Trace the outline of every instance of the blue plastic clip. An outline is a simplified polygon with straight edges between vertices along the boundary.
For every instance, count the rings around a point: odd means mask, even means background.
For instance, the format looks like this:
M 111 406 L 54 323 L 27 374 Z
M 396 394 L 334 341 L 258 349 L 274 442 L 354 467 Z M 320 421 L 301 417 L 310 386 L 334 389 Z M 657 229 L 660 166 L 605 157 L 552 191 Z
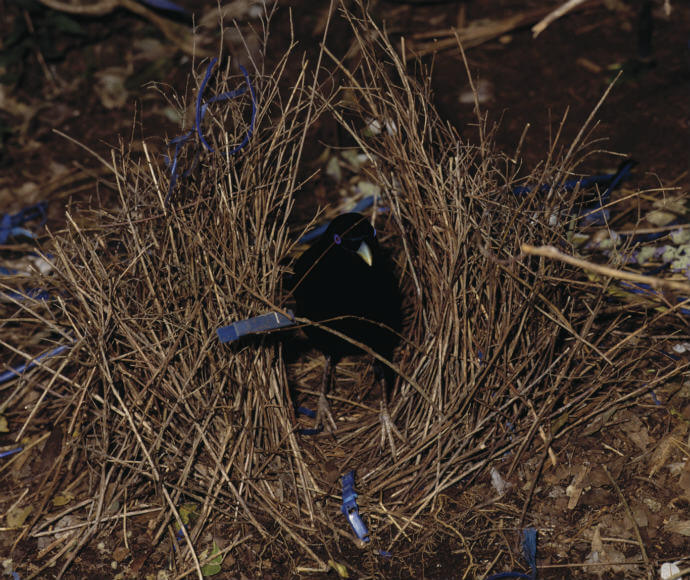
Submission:
M 272 330 L 288 326 L 294 325 L 294 313 L 290 310 L 286 310 L 287 316 L 278 312 L 272 312 L 236 322 L 230 325 L 217 329 L 217 333 L 219 338 L 222 343 L 231 342 L 243 336 L 264 331 Z
M 358 538 L 365 542 L 369 542 L 370 540 L 368 531 L 359 514 L 358 506 L 356 502 L 357 494 L 354 489 L 354 469 L 342 477 L 342 494 L 343 502 L 341 508 L 342 513 L 345 515 Z

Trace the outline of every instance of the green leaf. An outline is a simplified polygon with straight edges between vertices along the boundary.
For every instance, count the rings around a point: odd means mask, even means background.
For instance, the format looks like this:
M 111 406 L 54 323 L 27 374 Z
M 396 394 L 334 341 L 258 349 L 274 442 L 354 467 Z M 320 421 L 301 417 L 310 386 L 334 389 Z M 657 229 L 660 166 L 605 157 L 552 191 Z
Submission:
M 340 578 L 349 578 L 349 573 L 346 566 L 331 559 L 328 563 L 332 568 L 336 570 L 337 573 Z
M 56 13 L 50 18 L 50 22 L 59 32 L 80 36 L 85 36 L 87 31 L 75 20 L 64 14 L 60 13 Z
M 21 507 L 15 506 L 7 512 L 6 517 L 6 523 L 9 528 L 21 527 L 31 512 L 34 506 L 29 506 Z
M 180 507 L 179 510 L 180 517 L 185 525 L 189 525 L 192 517 L 196 515 L 197 504 L 193 502 L 187 502 Z
M 76 497 L 70 492 L 64 492 L 64 493 L 56 495 L 52 498 L 52 502 L 54 506 L 59 507 L 66 505 L 72 501 Z
M 216 556 L 210 561 L 204 565 L 201 569 L 204 576 L 212 576 L 217 574 L 221 571 L 221 567 L 223 559 L 223 554 Z M 218 546 L 214 540 L 211 553 L 212 556 L 219 554 L 220 550 Z

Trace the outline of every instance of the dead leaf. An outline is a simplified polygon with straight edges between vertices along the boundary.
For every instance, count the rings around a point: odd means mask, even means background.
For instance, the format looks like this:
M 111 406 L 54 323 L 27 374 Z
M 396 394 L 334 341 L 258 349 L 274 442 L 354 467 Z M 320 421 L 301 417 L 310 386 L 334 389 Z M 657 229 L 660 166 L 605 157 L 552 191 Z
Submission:
M 659 210 L 651 210 L 644 218 L 651 224 L 658 227 L 662 227 L 668 225 L 676 219 L 676 214 L 667 211 Z
M 638 416 L 629 412 L 625 412 L 624 415 L 625 420 L 621 424 L 621 428 L 625 433 L 630 441 L 633 443 L 643 451 L 646 451 L 651 441 L 646 427 Z
M 6 523 L 9 528 L 14 528 L 21 527 L 24 523 L 31 512 L 34 506 L 26 506 L 22 507 L 15 505 L 7 512 L 6 517 Z
M 690 501 L 690 461 L 685 461 L 682 468 L 678 481 L 678 484 L 682 491 L 681 495 L 689 501 Z
M 687 431 L 688 427 L 685 422 L 679 422 L 672 432 L 663 437 L 658 443 L 650 458 L 649 462 L 650 468 L 649 477 L 651 477 L 666 465 L 671 455 L 672 450 L 681 444 Z
M 65 493 L 55 495 L 52 499 L 53 506 L 60 507 L 66 505 L 74 499 L 75 495 L 69 492 L 63 492 Z
M 683 215 L 687 213 L 686 201 L 686 197 L 678 197 L 674 198 L 664 197 L 653 202 L 653 207 L 661 210 L 665 210 L 679 215 Z
M 603 551 L 603 541 L 601 540 L 600 527 L 599 525 L 595 527 L 593 537 L 591 541 L 591 548 L 592 552 L 599 552 Z
M 589 465 L 581 465 L 576 474 L 571 484 L 566 489 L 566 495 L 570 498 L 568 504 L 568 509 L 573 510 L 577 505 L 584 488 L 584 483 L 590 469 Z
M 555 485 L 565 481 L 569 477 L 573 474 L 569 465 L 561 464 L 557 468 L 546 471 L 544 475 L 544 482 L 551 485 Z
M 110 67 L 99 71 L 95 75 L 97 82 L 93 85 L 94 90 L 99 97 L 103 106 L 107 109 L 114 109 L 123 107 L 126 103 L 129 96 L 129 92 L 125 85 L 127 77 L 131 74 L 131 70 L 125 67 Z
M 602 427 L 608 423 L 615 410 L 616 409 L 612 408 L 598 415 L 585 427 L 582 434 L 585 436 L 590 436 L 598 432 Z
M 641 528 L 648 526 L 649 522 L 647 510 L 644 505 L 640 504 L 634 504 L 631 509 L 633 517 L 637 526 Z
M 53 466 L 60 455 L 62 450 L 63 434 L 62 428 L 60 426 L 56 426 L 51 433 L 46 442 L 43 448 L 40 458 L 32 468 L 32 472 L 36 475 L 47 473 Z
M 690 520 L 675 520 L 667 523 L 664 528 L 667 532 L 679 534 L 685 536 L 690 537 Z
M 605 545 L 601 539 L 600 526 L 598 525 L 595 529 L 591 544 L 591 551 L 584 561 L 589 564 L 598 564 L 595 568 L 597 574 L 602 577 L 605 572 L 610 571 L 615 573 L 628 571 L 628 567 L 617 565 L 626 561 L 625 555 L 621 552 Z

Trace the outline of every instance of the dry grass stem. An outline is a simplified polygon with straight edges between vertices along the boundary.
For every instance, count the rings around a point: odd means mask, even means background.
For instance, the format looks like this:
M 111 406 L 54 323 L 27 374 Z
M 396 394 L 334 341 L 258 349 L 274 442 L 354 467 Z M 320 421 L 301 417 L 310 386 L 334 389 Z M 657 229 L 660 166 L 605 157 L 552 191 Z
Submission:
M 72 345 L 60 358 L 38 360 L 36 368 L 0 385 L 2 410 L 24 450 L 0 466 L 5 487 L 3 507 L 33 505 L 16 542 L 46 540 L 46 550 L 27 576 L 39 577 L 55 562 L 64 576 L 83 548 L 102 537 L 134 531 L 127 541 L 133 553 L 164 555 L 179 578 L 202 573 L 215 540 L 222 556 L 257 563 L 247 574 L 261 576 L 267 559 L 292 572 L 329 570 L 328 560 L 343 562 L 358 576 L 387 574 L 378 550 L 390 550 L 400 562 L 451 538 L 471 570 L 511 562 L 511 542 L 518 527 L 533 524 L 531 509 L 542 471 L 563 461 L 562 447 L 574 433 L 684 372 L 688 366 L 655 356 L 661 346 L 647 336 L 688 334 L 679 319 L 611 302 L 607 284 L 586 279 L 580 270 L 684 292 L 689 285 L 621 272 L 611 264 L 595 265 L 555 249 L 571 249 L 572 216 L 580 209 L 579 194 L 559 187 L 576 173 L 592 142 L 590 123 L 563 156 L 557 137 L 544 162 L 529 175 L 492 145 L 492 129 L 477 107 L 480 142 L 467 142 L 435 113 L 428 83 L 419 83 L 384 32 L 367 16 L 341 10 L 332 1 L 329 13 L 349 24 L 356 46 L 348 60 L 328 49 L 328 24 L 316 69 L 303 59 L 289 86 L 282 75 L 294 55 L 287 53 L 273 71 L 251 73 L 257 100 L 256 130 L 247 148 L 232 157 L 229 153 L 245 136 L 250 102 L 244 97 L 210 108 L 203 128 L 214 154 L 190 147 L 181 150 L 179 182 L 166 206 L 169 171 L 144 145 L 138 158 L 124 145 L 103 162 L 117 193 L 117 207 L 67 213 L 64 230 L 51 232 L 41 250 L 52 257 L 53 272 L 29 277 L 24 283 L 50 291 L 52 300 L 2 302 L 0 347 L 9 366 L 23 364 L 57 345 Z M 330 395 L 339 428 L 335 435 L 301 436 L 295 406 L 313 404 L 321 370 L 321 359 L 310 354 L 291 356 L 294 328 L 221 345 L 214 334 L 221 325 L 291 306 L 285 283 L 308 219 L 295 219 L 295 200 L 316 173 L 302 166 L 313 131 L 325 118 L 337 124 L 368 161 L 362 176 L 382 189 L 376 226 L 393 252 L 406 306 L 403 340 L 391 362 L 364 348 L 397 373 L 389 414 L 400 434 L 393 451 L 380 447 L 381 426 L 369 355 L 338 366 L 338 386 Z M 371 533 L 373 550 L 358 545 L 340 511 L 341 475 L 356 469 L 359 508 Z M 213 76 L 210 89 L 219 94 L 244 82 L 224 69 Z M 511 484 L 501 495 L 490 486 L 492 467 Z M 528 194 L 516 195 L 513 188 L 524 181 L 533 187 Z M 385 129 L 374 135 L 366 130 L 375 120 Z M 62 544 L 50 534 L 74 534 Z M 52 502 L 63 493 L 70 507 Z M 322 82 L 325 70 L 339 82 Z

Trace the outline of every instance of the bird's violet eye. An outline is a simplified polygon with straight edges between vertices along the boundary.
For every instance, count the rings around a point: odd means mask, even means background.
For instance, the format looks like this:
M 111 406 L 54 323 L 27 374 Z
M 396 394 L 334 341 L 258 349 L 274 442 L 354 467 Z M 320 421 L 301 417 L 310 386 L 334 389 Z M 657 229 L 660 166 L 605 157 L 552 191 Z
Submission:
M 334 234 L 333 239 L 335 244 L 339 245 L 342 241 L 342 239 L 339 234 Z

